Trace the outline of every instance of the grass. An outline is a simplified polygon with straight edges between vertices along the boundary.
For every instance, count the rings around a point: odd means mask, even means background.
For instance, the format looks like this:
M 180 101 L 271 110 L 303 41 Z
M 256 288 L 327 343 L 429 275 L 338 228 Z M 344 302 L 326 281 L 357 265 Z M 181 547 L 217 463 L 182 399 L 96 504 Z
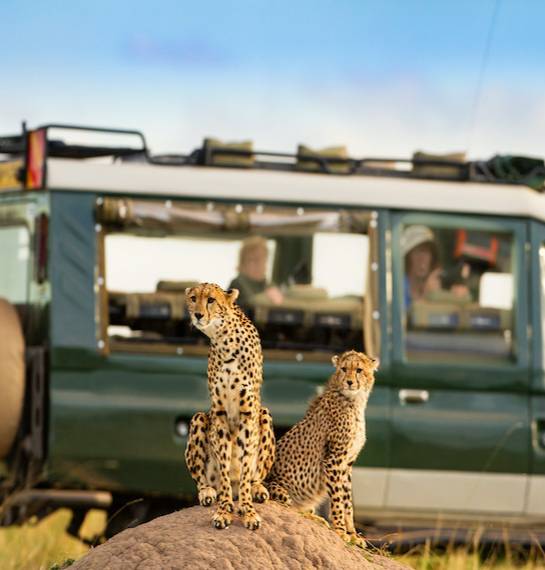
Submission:
M 90 549 L 84 543 L 68 535 L 65 530 L 70 520 L 71 512 L 66 509 L 61 509 L 39 522 L 26 524 L 20 527 L 0 528 L 0 570 L 48 570 L 61 568 L 66 561 L 78 559 Z M 485 555 L 477 550 L 466 547 L 449 546 L 441 551 L 434 549 L 428 543 L 401 555 L 386 555 L 416 570 L 493 570 L 545 570 L 545 552 L 538 545 L 526 551 L 522 551 L 507 545 L 499 551 L 490 551 Z M 82 530 L 82 536 L 90 540 L 104 529 L 105 514 L 100 511 L 91 511 L 86 518 Z
M 396 560 L 416 570 L 506 570 L 514 569 L 521 570 L 545 570 L 545 554 L 539 544 L 529 549 L 514 549 L 507 544 L 499 548 L 486 550 L 464 546 L 450 546 L 445 549 L 439 550 L 431 548 L 429 542 L 420 547 L 415 548 L 403 555 L 393 556 Z
M 67 509 L 60 509 L 34 525 L 32 522 L 19 527 L 14 526 L 0 529 L 0 569 L 5 570 L 50 570 L 56 564 L 61 567 L 66 560 L 77 559 L 84 555 L 89 549 L 84 543 L 68 535 L 65 531 L 71 517 L 71 512 Z M 82 528 L 82 536 L 91 539 L 102 530 L 105 523 L 105 514 L 100 511 L 92 511 L 87 515 Z

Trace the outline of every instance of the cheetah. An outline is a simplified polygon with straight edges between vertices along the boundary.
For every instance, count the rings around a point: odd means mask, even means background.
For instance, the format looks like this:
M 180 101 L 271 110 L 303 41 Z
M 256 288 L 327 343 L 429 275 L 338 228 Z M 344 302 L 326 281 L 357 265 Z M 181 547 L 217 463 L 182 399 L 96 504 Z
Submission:
M 232 524 L 233 496 L 238 497 L 238 511 L 246 528 L 253 530 L 258 529 L 262 521 L 254 508 L 252 499 L 261 502 L 268 500 L 269 493 L 262 483 L 274 461 L 275 441 L 271 416 L 267 408 L 261 407 L 261 389 L 263 360 L 260 339 L 256 328 L 235 303 L 238 296 L 238 289 L 223 290 L 215 284 L 203 283 L 185 291 L 187 304 L 193 325 L 210 338 L 208 366 L 208 385 L 211 401 L 210 412 L 198 412 L 191 420 L 185 456 L 189 470 L 197 485 L 200 505 L 209 506 L 217 501 L 217 509 L 213 518 L 213 525 L 220 530 Z
M 356 351 L 348 351 L 339 356 L 333 356 L 332 363 L 337 368 L 325 386 L 324 392 L 312 401 L 304 418 L 290 429 L 278 442 L 275 461 L 265 483 L 272 499 L 302 511 L 314 509 L 328 495 L 330 499 L 331 527 L 344 540 L 365 548 L 365 541 L 357 533 L 354 525 L 351 480 L 353 464 L 366 441 L 366 431 L 364 414 L 368 398 L 374 383 L 374 374 L 380 362 Z

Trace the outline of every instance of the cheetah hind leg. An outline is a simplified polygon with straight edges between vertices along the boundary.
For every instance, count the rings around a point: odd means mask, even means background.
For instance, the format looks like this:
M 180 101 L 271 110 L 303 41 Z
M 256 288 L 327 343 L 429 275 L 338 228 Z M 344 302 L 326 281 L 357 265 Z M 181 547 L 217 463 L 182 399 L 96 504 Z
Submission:
M 269 493 L 265 486 L 261 483 L 257 482 L 253 482 L 251 490 L 252 496 L 254 501 L 258 503 L 263 503 L 270 499 Z
M 200 506 L 208 507 L 215 503 L 217 499 L 217 492 L 213 487 L 207 486 L 199 489 L 198 494 L 198 498 Z
M 190 421 L 189 435 L 185 454 L 186 462 L 192 477 L 197 483 L 199 504 L 202 506 L 211 506 L 216 500 L 216 490 L 210 486 L 209 481 L 208 472 L 211 467 L 210 463 L 212 459 L 209 453 L 209 441 L 208 434 L 210 422 L 208 414 L 203 412 L 197 412 Z

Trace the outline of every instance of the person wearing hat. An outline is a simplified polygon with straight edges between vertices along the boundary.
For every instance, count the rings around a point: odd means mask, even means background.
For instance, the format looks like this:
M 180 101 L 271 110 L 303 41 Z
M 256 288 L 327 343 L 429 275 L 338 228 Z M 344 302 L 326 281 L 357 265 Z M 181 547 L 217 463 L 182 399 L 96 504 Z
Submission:
M 401 249 L 405 259 L 405 309 L 409 308 L 414 301 L 424 298 L 429 292 L 436 291 L 443 288 L 442 281 L 443 271 L 439 264 L 439 259 L 435 235 L 431 229 L 423 225 L 414 225 L 404 228 L 401 239 Z M 449 290 L 456 296 L 469 296 L 469 291 L 467 285 L 460 283 L 454 283 Z M 463 272 L 466 278 L 470 269 L 468 265 L 464 263 Z
M 405 261 L 405 307 L 409 308 L 413 301 L 421 299 L 427 293 L 441 288 L 440 277 L 441 270 L 439 266 L 438 252 L 433 231 L 424 225 L 413 225 L 405 228 L 401 237 L 401 248 Z

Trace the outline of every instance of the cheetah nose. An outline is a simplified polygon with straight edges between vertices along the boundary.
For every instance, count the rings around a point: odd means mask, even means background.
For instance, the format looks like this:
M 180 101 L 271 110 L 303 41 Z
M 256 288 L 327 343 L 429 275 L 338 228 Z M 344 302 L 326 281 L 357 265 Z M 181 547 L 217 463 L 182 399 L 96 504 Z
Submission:
M 203 316 L 203 314 L 201 313 L 196 313 L 194 314 L 197 320 L 200 320 Z
M 352 380 L 348 380 L 347 382 L 348 386 L 352 386 L 353 382 Z

